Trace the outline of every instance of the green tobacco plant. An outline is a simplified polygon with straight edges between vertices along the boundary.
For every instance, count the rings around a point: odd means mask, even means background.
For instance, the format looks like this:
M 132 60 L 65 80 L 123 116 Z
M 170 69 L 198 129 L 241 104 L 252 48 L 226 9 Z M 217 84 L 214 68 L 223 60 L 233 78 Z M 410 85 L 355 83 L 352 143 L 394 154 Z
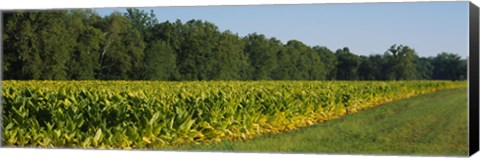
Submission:
M 188 144 L 217 143 L 223 140 L 249 139 L 262 134 L 292 130 L 336 118 L 391 101 L 449 88 L 466 87 L 466 82 L 434 81 L 390 81 L 386 82 L 376 81 L 370 82 L 358 81 L 225 81 L 179 82 L 135 81 L 3 81 L 3 143 L 7 146 L 97 148 L 120 149 L 158 149 Z

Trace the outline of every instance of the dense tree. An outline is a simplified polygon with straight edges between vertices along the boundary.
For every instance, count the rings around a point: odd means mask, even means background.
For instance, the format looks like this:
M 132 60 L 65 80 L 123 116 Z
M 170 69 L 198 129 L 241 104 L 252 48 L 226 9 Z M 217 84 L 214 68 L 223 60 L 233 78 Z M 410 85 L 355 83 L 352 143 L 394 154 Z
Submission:
M 42 66 L 36 69 L 40 69 L 42 73 L 40 79 L 54 80 L 61 79 L 67 79 L 67 63 L 70 57 L 68 53 L 72 51 L 74 47 L 74 44 L 76 44 L 75 37 L 70 34 L 65 20 L 67 12 L 48 12 L 44 14 L 39 14 L 37 24 L 40 26 L 37 31 L 40 38 L 37 41 L 39 45 L 40 51 L 40 56 L 42 59 Z
M 130 26 L 130 20 L 118 13 L 114 13 L 104 19 L 102 28 L 106 36 L 106 40 L 103 45 L 103 49 L 100 55 L 100 60 L 101 70 L 99 76 L 100 79 L 113 79 L 117 80 L 128 79 L 141 79 L 143 66 L 142 62 L 144 55 L 145 44 L 142 38 L 140 31 Z
M 338 62 L 336 57 L 334 53 L 329 49 L 325 47 L 316 46 L 312 48 L 314 49 L 313 50 L 317 52 L 320 58 L 320 62 L 323 63 L 324 73 L 326 74 L 325 79 L 332 80 L 334 80 L 336 76 L 336 69 Z
M 424 80 L 428 80 L 432 79 L 433 70 L 433 66 L 431 62 L 431 59 L 423 57 L 416 57 L 414 62 L 416 66 L 417 75 L 417 79 Z
M 16 12 L 18 13 L 3 14 L 4 23 L 3 46 L 4 47 L 3 54 L 3 77 L 6 79 L 39 79 L 43 72 L 36 68 L 42 67 L 42 60 L 40 56 L 40 50 L 38 42 L 40 37 L 37 32 L 39 26 L 36 23 L 36 19 L 39 13 L 32 13 Z
M 281 49 L 277 52 L 276 59 L 278 66 L 273 70 L 272 75 L 272 79 L 277 80 L 290 80 L 292 79 L 291 75 L 292 76 L 291 72 L 297 71 L 295 70 L 289 70 L 295 67 L 291 66 L 293 65 L 291 61 L 292 56 L 290 53 L 289 55 L 286 47 L 281 47 Z
M 163 41 L 154 41 L 145 51 L 145 69 L 144 79 L 151 80 L 170 80 L 174 79 L 176 68 L 176 58 L 175 53 L 171 47 L 167 43 Z
M 255 34 L 250 34 L 244 37 L 245 45 L 244 50 L 248 55 L 248 59 L 250 67 L 250 72 L 248 77 L 254 80 L 267 80 L 272 79 L 273 72 L 277 67 L 278 65 L 276 56 L 279 51 L 282 47 L 282 43 L 278 40 L 274 38 L 267 39 L 264 35 L 253 33 Z
M 373 68 L 373 65 L 367 56 L 360 55 L 361 62 L 358 69 L 358 76 L 360 80 L 375 80 L 375 78 L 370 70 Z
M 279 65 L 274 72 L 273 78 L 279 80 L 293 80 L 308 79 L 307 71 L 300 71 L 303 70 L 307 70 L 306 62 L 305 57 L 300 56 L 307 51 L 308 47 L 299 41 L 295 40 L 289 40 L 282 48 L 277 54 L 277 60 Z
M 88 9 L 71 11 L 25 12 L 12 12 L 3 14 L 4 28 L 2 37 L 4 44 L 2 67 L 5 79 L 28 80 L 32 79 L 55 80 L 71 79 L 76 80 L 101 79 L 112 80 L 403 80 L 424 79 L 461 80 L 467 78 L 467 60 L 453 53 L 442 53 L 434 57 L 419 57 L 413 48 L 402 45 L 393 45 L 382 55 L 357 56 L 346 47 L 333 52 L 329 48 L 317 46 L 311 47 L 297 40 L 290 40 L 285 44 L 273 37 L 268 38 L 261 34 L 255 33 L 242 37 L 229 31 L 220 31 L 216 25 L 207 21 L 191 20 L 184 23 L 180 21 L 159 23 L 153 11 L 149 13 L 138 9 L 129 9 L 123 14 L 116 12 L 103 17 Z
M 324 67 L 325 67 L 322 61 L 321 62 L 320 56 L 315 50 L 299 41 L 294 41 L 292 45 L 294 45 L 294 46 L 299 53 L 299 56 L 296 67 L 301 73 L 301 77 L 298 79 L 305 80 L 323 80 L 326 78 L 327 72 Z
M 244 45 L 244 41 L 237 35 L 229 31 L 224 31 L 220 36 L 217 42 L 217 46 L 214 50 L 214 57 L 211 59 L 215 62 L 214 67 L 214 71 L 212 79 L 221 80 L 247 79 L 248 74 L 248 55 L 243 51 Z
M 69 15 L 68 23 L 69 33 L 76 39 L 76 43 L 73 50 L 70 54 L 70 59 L 67 64 L 68 70 L 68 79 L 77 79 L 82 80 L 91 79 L 95 79 L 95 73 L 99 70 L 100 66 L 99 62 L 100 52 L 100 45 L 104 38 L 102 32 L 99 28 L 95 28 L 92 24 L 96 22 L 99 17 L 92 12 L 88 10 L 84 12 L 80 11 L 74 11 L 70 17 Z
M 337 50 L 335 54 L 337 58 L 338 62 L 338 64 L 336 70 L 336 79 L 341 80 L 358 80 L 358 69 L 361 61 L 360 57 L 350 52 L 348 48 L 346 46 L 345 48 Z
M 433 79 L 452 80 L 456 80 L 465 79 L 466 77 L 466 61 L 461 59 L 461 57 L 455 54 L 443 52 L 442 53 L 437 55 L 432 61 L 432 65 L 434 66 L 433 73 Z
M 382 72 L 383 69 L 381 68 L 384 68 L 384 63 L 382 56 L 377 54 L 378 55 L 371 55 L 367 57 L 365 56 L 361 56 L 362 60 L 362 61 L 359 67 L 359 76 L 361 80 L 384 80 L 384 76 Z
M 128 8 L 126 13 L 123 14 L 129 19 L 131 27 L 136 30 L 139 31 L 143 39 L 147 42 L 153 39 L 151 30 L 154 25 L 158 23 L 158 21 L 152 9 L 149 14 L 143 10 L 132 8 Z
M 32 12 L 27 12 L 25 13 L 18 13 L 6 16 L 7 23 L 6 30 L 5 42 L 7 46 L 5 50 L 6 65 L 3 67 L 7 76 L 17 74 L 19 79 L 67 79 L 67 68 L 66 64 L 69 60 L 69 56 L 68 52 L 71 52 L 75 43 L 75 39 L 69 32 L 65 19 L 67 12 L 46 12 L 42 13 Z
M 177 55 L 177 66 L 179 71 L 182 76 L 181 77 L 182 80 L 210 80 L 216 77 L 214 69 L 216 61 L 210 59 L 215 56 L 214 50 L 220 34 L 217 27 L 211 23 L 198 20 L 190 20 L 180 29 L 182 36 L 182 40 L 180 48 Z
M 385 79 L 394 80 L 409 80 L 416 79 L 417 77 L 416 67 L 414 63 L 414 60 L 416 56 L 416 52 L 412 49 L 407 46 L 399 45 L 392 45 L 385 53 L 385 57 L 388 63 L 386 66 L 385 71 L 387 78 Z

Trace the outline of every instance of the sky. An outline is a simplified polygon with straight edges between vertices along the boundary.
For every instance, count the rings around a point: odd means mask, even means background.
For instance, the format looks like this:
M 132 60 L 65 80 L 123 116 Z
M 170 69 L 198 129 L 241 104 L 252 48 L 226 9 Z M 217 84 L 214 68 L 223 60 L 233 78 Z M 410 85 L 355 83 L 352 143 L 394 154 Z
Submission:
M 339 4 L 307 4 L 285 5 L 227 6 L 162 7 L 150 8 L 138 8 L 148 11 L 153 10 L 159 22 L 180 20 L 184 22 L 193 19 L 197 19 L 212 22 L 222 31 L 229 30 L 243 37 L 252 33 L 263 34 L 268 37 L 274 37 L 285 43 L 290 40 L 298 40 L 310 46 L 324 46 L 334 51 L 347 46 L 351 52 L 361 55 L 382 54 L 393 44 L 407 45 L 415 50 L 419 56 L 435 56 L 442 52 L 456 53 L 466 59 L 468 52 L 468 2 L 411 2 L 409 3 L 361 3 Z M 98 8 L 94 10 L 101 15 L 108 15 L 114 11 L 125 12 L 125 8 Z

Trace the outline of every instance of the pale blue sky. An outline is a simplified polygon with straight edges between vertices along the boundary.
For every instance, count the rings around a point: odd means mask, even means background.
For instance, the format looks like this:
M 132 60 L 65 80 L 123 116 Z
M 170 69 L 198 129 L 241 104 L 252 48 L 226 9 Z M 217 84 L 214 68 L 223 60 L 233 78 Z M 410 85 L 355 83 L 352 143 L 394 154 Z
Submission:
M 153 9 L 160 22 L 168 20 L 173 21 L 180 19 L 183 23 L 193 18 L 211 22 L 218 26 L 221 31 L 230 30 L 242 36 L 256 32 L 271 37 L 275 37 L 285 43 L 289 40 L 296 39 L 310 46 L 321 45 L 334 50 L 348 46 L 353 53 L 362 55 L 375 54 L 383 54 L 392 44 L 403 44 L 414 48 L 420 56 L 433 56 L 442 52 L 449 52 L 458 54 L 465 58 L 468 53 L 468 2 L 417 2 L 413 3 L 371 3 L 337 4 L 281 5 L 242 6 L 172 7 L 142 8 L 148 11 Z M 125 8 L 107 8 L 105 9 L 95 9 L 100 15 L 106 15 L 116 10 L 124 13 Z

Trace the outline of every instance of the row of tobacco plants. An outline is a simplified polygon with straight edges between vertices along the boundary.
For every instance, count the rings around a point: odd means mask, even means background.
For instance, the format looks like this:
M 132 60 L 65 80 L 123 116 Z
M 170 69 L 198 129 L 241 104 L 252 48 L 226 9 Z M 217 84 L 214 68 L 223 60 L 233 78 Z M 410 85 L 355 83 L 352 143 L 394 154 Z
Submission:
M 354 81 L 231 81 L 175 82 L 127 81 L 3 81 L 2 93 L 3 97 L 3 131 L 2 144 L 8 146 L 33 147 L 57 147 L 127 149 L 160 149 L 166 147 L 174 147 L 187 144 L 200 144 L 217 143 L 223 140 L 244 140 L 266 133 L 275 133 L 299 128 L 336 118 L 391 101 L 449 88 L 465 87 L 467 82 L 433 81 L 370 81 L 366 82 Z

